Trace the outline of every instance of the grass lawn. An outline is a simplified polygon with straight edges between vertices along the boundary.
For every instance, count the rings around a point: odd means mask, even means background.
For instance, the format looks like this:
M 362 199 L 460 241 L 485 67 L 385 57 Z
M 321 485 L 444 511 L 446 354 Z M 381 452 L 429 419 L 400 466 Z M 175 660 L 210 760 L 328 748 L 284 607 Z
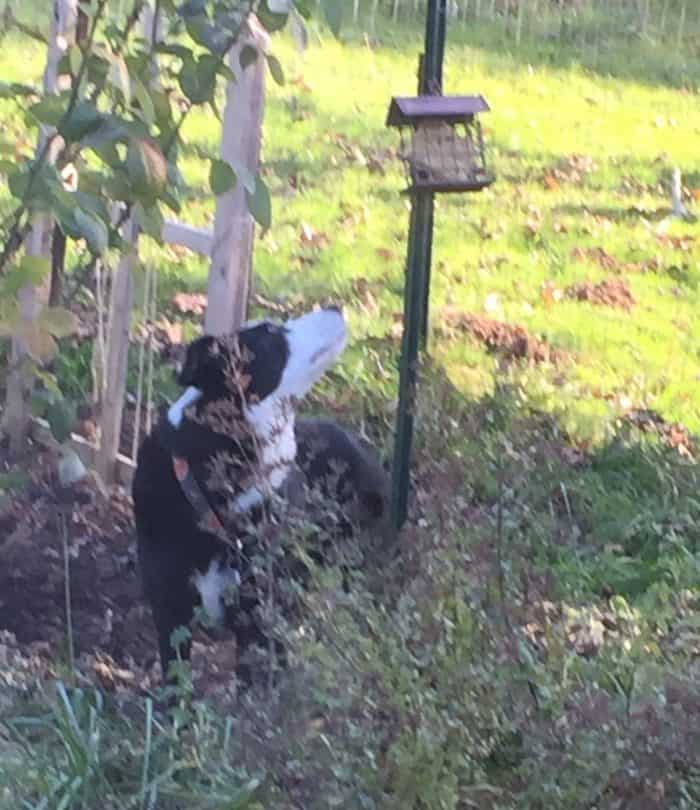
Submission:
M 261 806 L 466 808 L 691 808 L 700 806 L 699 600 L 700 596 L 700 506 L 696 440 L 700 427 L 700 224 L 670 217 L 670 173 L 680 168 L 691 214 L 700 198 L 700 52 L 693 39 L 678 49 L 612 33 L 584 49 L 575 41 L 526 41 L 518 50 L 492 25 L 449 26 L 445 68 L 446 93 L 483 93 L 493 110 L 482 119 L 495 184 L 481 194 L 437 197 L 431 297 L 431 333 L 418 414 L 415 521 L 408 529 L 407 586 L 389 607 L 378 607 L 362 588 L 350 607 L 322 588 L 312 601 L 321 631 L 304 649 L 307 674 L 319 688 L 298 698 L 303 733 L 279 707 L 247 708 L 250 725 L 230 735 L 206 709 L 193 716 L 200 733 L 181 760 L 201 792 L 197 801 L 170 780 L 176 742 L 159 726 L 157 762 L 177 806 L 235 807 L 215 798 L 259 769 L 266 773 Z M 420 28 L 383 22 L 373 36 L 350 28 L 337 43 L 323 26 L 311 25 L 310 47 L 302 55 L 285 35 L 272 39 L 287 79 L 282 87 L 269 81 L 263 147 L 264 175 L 273 195 L 273 225 L 255 246 L 255 292 L 292 306 L 331 297 L 345 303 L 352 341 L 338 368 L 320 386 L 310 407 L 334 411 L 377 437 L 389 455 L 397 374 L 408 216 L 397 134 L 383 125 L 391 95 L 414 95 Z M 12 697 L 9 708 L 34 718 L 4 737 L 15 790 L 29 755 L 70 776 L 93 749 L 71 738 L 71 711 L 116 733 L 129 755 L 110 742 L 102 772 L 115 796 L 139 796 L 140 785 L 121 788 L 118 777 L 152 751 L 142 735 L 142 704 L 126 719 L 103 707 L 75 707 L 71 696 L 38 700 L 54 713 L 48 718 Z M 192 190 L 182 216 L 196 225 L 212 222 L 207 157 L 218 153 L 219 123 L 199 113 L 188 120 L 182 168 Z M 177 291 L 206 291 L 206 263 L 144 240 L 142 258 L 157 268 L 164 311 Z M 42 73 L 42 47 L 9 36 L 0 51 L 3 81 L 26 80 Z M 2 100 L 0 118 L 5 136 L 23 137 L 21 110 Z M 223 748 L 240 758 L 207 781 L 202 762 Z M 38 803 L 40 778 L 34 773 L 27 796 Z M 251 741 L 255 734 L 268 735 L 262 754 Z

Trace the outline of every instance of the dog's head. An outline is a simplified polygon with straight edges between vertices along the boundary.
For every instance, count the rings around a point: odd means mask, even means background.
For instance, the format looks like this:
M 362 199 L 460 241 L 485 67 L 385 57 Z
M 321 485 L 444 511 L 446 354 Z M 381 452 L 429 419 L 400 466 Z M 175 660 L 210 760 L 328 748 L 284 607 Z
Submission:
M 241 406 L 251 415 L 273 403 L 291 402 L 304 396 L 342 352 L 347 336 L 345 321 L 340 309 L 333 307 L 314 311 L 281 324 L 266 320 L 247 323 L 234 335 L 222 337 L 204 336 L 196 340 L 188 347 L 177 381 L 187 389 L 182 397 L 169 409 L 168 418 L 173 425 L 178 426 L 187 407 L 196 401 L 201 406 L 221 400 L 240 399 Z

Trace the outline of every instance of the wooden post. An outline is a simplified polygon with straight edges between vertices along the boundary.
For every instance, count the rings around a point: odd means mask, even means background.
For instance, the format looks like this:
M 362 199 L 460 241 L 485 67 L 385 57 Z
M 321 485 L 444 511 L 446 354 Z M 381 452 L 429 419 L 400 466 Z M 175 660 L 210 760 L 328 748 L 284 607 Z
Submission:
M 99 407 L 100 443 L 96 458 L 96 469 L 103 482 L 108 485 L 118 480 L 118 460 L 128 368 L 130 333 L 134 294 L 133 270 L 138 258 L 137 248 L 140 225 L 132 214 L 123 227 L 123 237 L 128 246 L 120 261 L 112 282 L 106 341 L 106 366 Z M 145 38 L 149 41 L 160 36 L 161 20 L 154 17 L 154 9 L 148 3 L 143 10 L 141 20 Z M 154 62 L 150 67 L 151 79 L 155 76 L 156 66 Z
M 33 379 L 32 372 L 29 366 L 27 349 L 22 338 L 13 337 L 11 353 L 11 370 L 8 376 L 5 412 L 2 427 L 9 437 L 11 454 L 16 456 L 21 453 L 28 431 L 30 410 L 28 400 L 31 394 Z M 77 0 L 53 0 L 51 30 L 44 79 L 44 89 L 46 93 L 55 93 L 59 88 L 58 65 L 74 34 L 77 11 Z M 36 216 L 33 227 L 25 242 L 25 253 L 50 259 L 53 224 L 50 216 L 42 213 Z M 47 274 L 45 285 L 37 288 L 28 286 L 19 291 L 18 302 L 21 319 L 26 322 L 34 321 L 48 300 L 50 274 Z M 49 128 L 41 127 L 38 150 L 42 148 L 50 133 Z M 60 145 L 57 138 L 47 159 L 54 160 Z
M 106 364 L 104 388 L 99 417 L 100 427 L 100 444 L 96 459 L 96 469 L 105 484 L 113 483 L 116 475 L 116 461 L 119 448 L 128 363 L 130 328 L 134 294 L 133 283 L 133 269 L 137 259 L 138 225 L 132 216 L 124 227 L 124 239 L 130 246 L 122 257 L 112 282 L 106 344 Z
M 245 319 L 248 303 L 254 234 L 254 223 L 248 208 L 243 175 L 254 178 L 258 172 L 265 93 L 265 61 L 263 57 L 270 39 L 252 14 L 248 22 L 248 33 L 240 39 L 229 55 L 229 64 L 238 81 L 228 83 L 220 155 L 238 173 L 238 181 L 233 189 L 217 198 L 208 287 L 208 304 L 205 319 L 205 333 L 222 334 L 236 330 Z M 242 71 L 240 64 L 240 53 L 246 45 L 255 47 L 260 55 L 257 60 Z

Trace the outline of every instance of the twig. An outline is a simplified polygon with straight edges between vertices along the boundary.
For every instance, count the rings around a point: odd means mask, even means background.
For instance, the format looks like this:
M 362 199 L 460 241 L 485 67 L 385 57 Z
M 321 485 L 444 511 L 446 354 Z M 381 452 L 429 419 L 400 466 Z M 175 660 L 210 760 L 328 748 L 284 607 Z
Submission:
M 125 49 L 133 29 L 137 23 L 146 4 L 146 0 L 135 0 L 131 13 L 127 18 L 125 24 L 124 31 L 121 38 L 114 49 L 113 54 L 117 56 L 121 55 Z M 90 97 L 90 101 L 94 103 L 106 86 L 108 78 L 106 74 L 100 83 L 95 85 Z M 90 48 L 92 43 L 90 41 Z
M 154 270 L 152 278 L 151 291 L 151 299 L 149 303 L 149 308 L 150 328 L 148 333 L 147 354 L 146 415 L 146 433 L 150 433 L 152 427 L 154 378 L 154 336 L 153 332 L 155 325 L 157 310 L 157 274 Z
M 67 521 L 64 507 L 60 506 L 58 512 L 63 550 L 64 562 L 64 585 L 65 607 L 67 627 L 67 639 L 69 664 L 72 684 L 75 685 L 76 672 L 72 615 L 70 573 L 70 554 L 68 540 L 68 532 Z
M 501 459 L 498 460 L 498 492 L 497 515 L 497 530 L 496 543 L 498 574 L 499 593 L 503 618 L 507 629 L 511 631 L 511 626 L 506 603 L 506 592 L 504 562 L 503 556 L 504 536 L 504 522 L 503 518 L 504 508 L 504 483 L 505 473 L 504 466 Z

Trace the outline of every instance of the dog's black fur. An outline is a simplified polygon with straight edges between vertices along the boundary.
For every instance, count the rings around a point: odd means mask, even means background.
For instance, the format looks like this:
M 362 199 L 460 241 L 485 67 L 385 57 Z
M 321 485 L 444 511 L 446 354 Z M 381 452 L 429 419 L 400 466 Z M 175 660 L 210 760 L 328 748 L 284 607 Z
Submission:
M 132 487 L 142 581 L 157 631 L 161 664 L 165 678 L 175 657 L 170 635 L 180 626 L 189 626 L 201 599 L 191 580 L 196 572 L 204 573 L 215 559 L 237 567 L 245 582 L 248 555 L 236 556 L 236 540 L 246 541 L 247 553 L 255 543 L 255 533 L 249 529 L 263 518 L 263 507 L 254 505 L 241 520 L 226 524 L 231 533 L 231 545 L 200 526 L 200 520 L 174 475 L 172 453 L 185 458 L 199 485 L 220 516 L 225 513 L 231 498 L 245 489 L 244 474 L 256 460 L 256 442 L 236 425 L 225 434 L 207 424 L 207 411 L 225 401 L 228 411 L 242 413 L 243 404 L 263 399 L 276 389 L 288 358 L 282 329 L 268 322 L 242 331 L 235 342 L 205 336 L 190 346 L 178 380 L 182 386 L 195 386 L 203 392 L 191 415 L 185 415 L 179 427 L 174 427 L 163 417 L 141 446 Z M 307 486 L 320 493 L 325 507 L 343 513 L 338 525 L 346 535 L 357 524 L 382 527 L 387 515 L 388 483 L 378 457 L 358 437 L 328 420 L 300 419 L 294 424 L 297 447 L 296 466 L 282 489 L 296 506 L 304 507 Z M 259 604 L 257 594 L 240 587 L 236 604 L 224 607 L 225 624 L 236 633 L 240 661 L 250 645 L 267 646 L 268 638 L 253 617 Z M 211 462 L 222 453 L 225 458 L 224 488 L 211 486 Z M 251 681 L 251 673 L 241 664 L 236 671 L 241 681 Z M 232 386 L 228 372 L 232 370 L 245 384 Z M 189 659 L 189 641 L 179 647 L 182 658 Z

